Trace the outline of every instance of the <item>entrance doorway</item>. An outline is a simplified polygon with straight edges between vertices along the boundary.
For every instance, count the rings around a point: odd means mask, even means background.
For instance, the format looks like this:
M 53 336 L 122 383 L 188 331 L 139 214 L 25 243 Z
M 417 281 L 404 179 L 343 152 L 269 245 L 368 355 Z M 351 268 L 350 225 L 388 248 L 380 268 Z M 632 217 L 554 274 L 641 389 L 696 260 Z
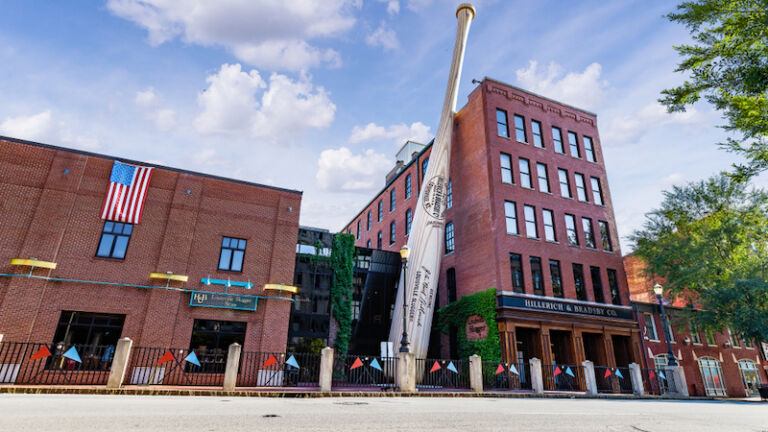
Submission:
M 605 353 L 603 334 L 599 333 L 588 333 L 584 332 L 582 336 L 583 345 L 584 349 L 585 359 L 591 361 L 595 366 L 607 365 L 607 361 Z
M 550 335 L 552 358 L 553 365 L 554 364 L 576 365 L 576 361 L 572 341 L 571 332 L 567 331 L 551 330 Z
M 615 363 L 617 367 L 627 367 L 634 361 L 632 353 L 631 338 L 628 336 L 616 335 L 612 335 L 612 341 L 614 349 L 614 353 Z
M 531 384 L 530 379 L 530 373 L 529 360 L 534 357 L 541 359 L 541 351 L 539 330 L 535 329 L 520 327 L 516 327 L 516 344 L 517 360 L 510 359 L 510 362 L 516 362 L 519 374 L 520 388 L 530 388 Z

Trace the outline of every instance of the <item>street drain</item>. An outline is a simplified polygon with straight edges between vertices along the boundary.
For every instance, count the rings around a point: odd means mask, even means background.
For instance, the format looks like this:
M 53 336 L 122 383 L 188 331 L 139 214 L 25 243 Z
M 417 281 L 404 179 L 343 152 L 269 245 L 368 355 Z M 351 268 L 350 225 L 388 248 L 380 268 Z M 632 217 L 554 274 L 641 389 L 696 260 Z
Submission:
M 275 414 L 266 414 L 261 417 L 266 418 L 275 418 L 280 417 L 279 415 Z
M 335 404 L 342 405 L 367 405 L 370 403 L 366 402 L 335 402 Z

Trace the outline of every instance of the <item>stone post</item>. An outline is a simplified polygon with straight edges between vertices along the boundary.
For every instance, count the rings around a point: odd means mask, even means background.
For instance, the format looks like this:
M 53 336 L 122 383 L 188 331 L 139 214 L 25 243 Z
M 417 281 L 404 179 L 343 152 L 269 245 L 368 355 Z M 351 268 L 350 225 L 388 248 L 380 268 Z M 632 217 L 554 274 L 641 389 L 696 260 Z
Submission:
M 682 366 L 666 366 L 665 368 L 670 396 L 675 397 L 689 397 L 686 379 Z
M 645 396 L 644 387 L 642 373 L 641 369 L 639 365 L 635 363 L 631 363 L 629 366 L 629 372 L 631 380 L 634 395 L 640 397 Z
M 411 353 L 398 353 L 398 357 L 396 386 L 399 392 L 410 393 L 416 392 L 416 365 L 415 354 Z
M 529 360 L 530 366 L 530 370 L 532 389 L 535 394 L 543 394 L 544 388 L 543 381 L 542 368 L 541 361 L 537 358 L 534 357 Z
M 3 334 L 0 334 L 0 343 L 2 343 L 3 339 Z
M 469 357 L 469 369 L 470 387 L 473 392 L 479 393 L 483 392 L 482 358 L 476 354 Z
M 111 388 L 116 389 L 121 387 L 129 363 L 128 363 L 132 346 L 132 340 L 126 337 L 118 340 L 116 348 L 113 356 L 109 375 L 107 384 L 107 388 Z
M 326 393 L 331 392 L 334 357 L 334 351 L 331 347 L 324 347 L 321 351 L 319 382 L 320 391 Z
M 597 396 L 598 392 L 597 389 L 596 376 L 593 361 L 585 360 L 582 364 L 584 368 L 584 376 L 586 388 L 586 394 L 592 396 Z
M 235 342 L 229 346 L 227 359 L 225 369 L 223 388 L 224 391 L 234 391 L 236 386 L 239 366 L 242 349 L 241 345 Z

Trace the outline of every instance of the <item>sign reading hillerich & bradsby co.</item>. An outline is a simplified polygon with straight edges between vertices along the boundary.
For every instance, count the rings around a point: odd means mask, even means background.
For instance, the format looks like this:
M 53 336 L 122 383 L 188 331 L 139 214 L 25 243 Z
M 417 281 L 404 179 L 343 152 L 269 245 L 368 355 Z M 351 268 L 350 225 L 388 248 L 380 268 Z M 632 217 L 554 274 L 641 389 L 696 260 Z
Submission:
M 547 299 L 538 299 L 527 297 L 507 295 L 498 296 L 498 303 L 499 307 L 507 307 L 548 312 L 565 313 L 607 318 L 633 320 L 633 311 L 629 308 L 617 306 L 573 303 Z

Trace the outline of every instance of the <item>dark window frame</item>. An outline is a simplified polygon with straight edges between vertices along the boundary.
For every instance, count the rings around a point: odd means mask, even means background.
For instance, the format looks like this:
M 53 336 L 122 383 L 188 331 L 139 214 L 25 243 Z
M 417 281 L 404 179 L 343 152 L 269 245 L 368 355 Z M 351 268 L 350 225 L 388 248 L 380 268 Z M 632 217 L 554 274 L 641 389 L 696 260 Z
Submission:
M 446 223 L 445 228 L 445 255 L 455 252 L 455 229 L 453 221 Z
M 396 189 L 394 186 L 390 191 L 390 212 L 391 212 L 395 211 L 396 207 Z
M 520 293 L 525 293 L 524 275 L 522 265 L 522 255 L 514 253 L 510 253 L 510 265 L 511 277 L 513 292 Z
M 532 181 L 530 170 L 530 160 L 526 158 L 519 158 L 518 165 L 521 184 L 521 187 L 533 190 L 534 188 Z M 525 169 L 522 168 L 525 166 Z
M 404 199 L 409 199 L 412 195 L 412 176 L 410 173 L 406 175 L 405 182 L 405 188 L 404 186 L 405 192 Z
M 540 192 L 550 194 L 551 190 L 549 182 L 548 169 L 547 165 L 544 163 L 538 162 L 536 163 L 537 171 L 538 187 Z M 545 188 L 542 188 L 542 184 L 543 184 Z M 542 175 L 542 168 L 543 170 L 543 178 Z
M 514 173 L 512 167 L 512 158 L 509 154 L 501 152 L 500 154 L 500 158 L 501 182 L 504 184 L 514 184 Z M 505 181 L 505 173 L 509 172 L 508 173 L 509 181 Z M 508 162 L 508 166 L 505 168 L 505 162 Z
M 593 163 L 597 163 L 596 156 L 594 149 L 594 144 L 592 138 L 588 136 L 583 135 L 582 140 L 584 144 L 586 160 Z
M 618 283 L 618 275 L 616 269 L 607 269 L 608 282 L 611 298 L 612 304 L 617 305 L 621 305 L 621 298 Z
M 551 242 L 557 242 L 557 238 L 556 227 L 554 220 L 554 211 L 549 209 L 542 209 L 542 224 L 544 228 L 544 240 Z M 547 222 L 547 215 L 549 215 L 549 225 Z M 549 234 L 551 231 L 551 237 Z
M 242 273 L 245 262 L 245 255 L 247 247 L 247 239 L 226 236 L 222 236 L 219 259 L 217 263 L 217 269 L 220 271 L 226 271 L 238 273 Z M 234 261 L 235 252 L 242 251 L 242 256 L 240 262 L 240 270 L 232 270 L 232 264 Z M 229 268 L 222 268 L 221 265 L 223 254 L 225 250 L 230 250 L 229 263 Z M 238 244 L 237 247 L 225 246 L 225 239 L 229 239 L 231 245 L 231 240 L 236 240 Z M 240 248 L 240 241 L 245 242 L 242 248 Z M 359 229 L 359 220 L 358 222 L 358 231 Z
M 515 113 L 514 117 L 515 137 L 517 142 L 528 144 L 527 137 L 527 130 L 524 116 L 516 114 Z M 520 138 L 520 134 L 522 134 L 522 141 Z M 518 125 L 518 120 L 520 121 L 520 125 Z
M 578 263 L 572 263 L 572 268 L 574 279 L 574 284 L 577 300 L 587 301 L 584 275 L 583 270 L 583 265 Z
M 411 210 L 410 208 L 406 210 L 405 219 L 405 235 L 407 236 L 410 234 L 412 222 L 412 215 L 413 217 L 412 208 Z
M 508 115 L 506 111 L 498 108 L 497 107 L 496 112 L 497 136 L 506 138 L 510 138 L 509 134 L 508 119 Z M 503 113 L 503 121 L 500 121 L 499 115 Z M 503 130 L 502 128 L 503 125 Z
M 529 260 L 532 282 L 533 294 L 542 296 L 545 295 L 544 286 L 544 282 L 542 266 L 540 257 L 532 256 L 528 258 Z
M 127 250 L 130 244 L 130 240 L 134 228 L 133 224 L 105 220 L 98 245 L 94 257 L 120 260 L 124 260 L 127 255 Z M 107 254 L 99 254 L 106 237 L 107 236 L 111 237 L 109 251 Z M 122 251 L 122 256 L 115 255 L 117 245 L 120 239 L 126 238 L 125 245 Z M 129 230 L 127 234 L 125 233 L 126 229 Z M 119 233 L 116 231 L 119 226 Z
M 590 266 L 590 275 L 592 282 L 594 301 L 600 303 L 605 303 L 605 298 L 603 290 L 602 277 L 600 268 L 596 266 Z
M 578 137 L 577 133 L 569 131 L 568 133 L 569 151 L 570 156 L 572 157 L 581 159 L 581 154 L 578 142 Z M 573 136 L 573 140 L 571 139 Z
M 552 126 L 552 136 L 554 145 L 554 149 L 555 153 L 562 154 L 566 154 L 565 148 L 563 142 L 562 130 L 558 127 Z M 554 133 L 557 131 L 557 134 Z
M 564 298 L 564 292 L 562 284 L 562 273 L 559 260 L 550 259 L 549 262 L 551 279 L 553 296 L 559 298 Z
M 533 147 L 541 148 L 545 148 L 542 133 L 542 129 L 541 122 L 536 120 L 531 119 L 532 141 Z M 538 128 L 538 133 L 537 131 Z
M 396 221 L 392 220 L 390 224 L 390 245 L 394 244 L 396 241 Z

